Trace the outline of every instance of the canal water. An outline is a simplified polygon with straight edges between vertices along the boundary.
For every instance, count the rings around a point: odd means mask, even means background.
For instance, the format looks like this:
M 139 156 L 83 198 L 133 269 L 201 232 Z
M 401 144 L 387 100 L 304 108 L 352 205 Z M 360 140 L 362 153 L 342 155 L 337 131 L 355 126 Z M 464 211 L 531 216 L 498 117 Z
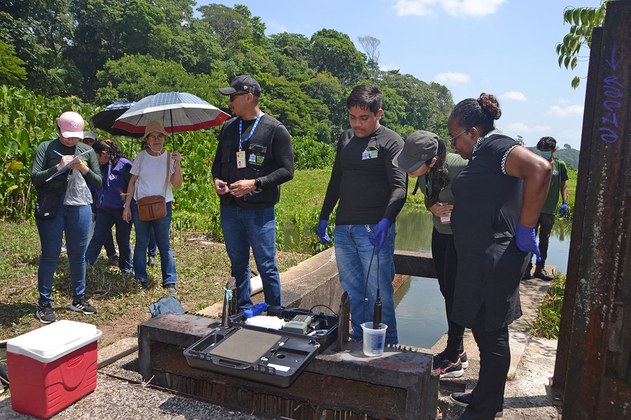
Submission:
M 445 315 L 444 300 L 438 286 L 437 280 L 433 278 L 411 277 L 409 282 L 405 282 L 396 292 L 395 298 L 397 325 L 400 344 L 418 347 L 429 348 L 433 346 L 447 330 L 447 323 Z M 430 214 L 420 213 L 418 209 L 410 206 L 405 206 L 397 218 L 397 234 L 395 246 L 397 250 L 424 252 L 431 252 L 431 242 L 432 222 Z M 551 237 L 546 265 L 556 266 L 557 271 L 565 273 L 567 268 L 571 227 L 571 222 L 556 220 Z

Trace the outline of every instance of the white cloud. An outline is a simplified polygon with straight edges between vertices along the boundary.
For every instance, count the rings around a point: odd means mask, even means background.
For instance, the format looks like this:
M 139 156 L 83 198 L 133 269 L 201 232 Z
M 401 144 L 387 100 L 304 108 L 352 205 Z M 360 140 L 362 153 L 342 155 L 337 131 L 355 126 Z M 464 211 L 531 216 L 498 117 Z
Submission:
M 525 123 L 519 122 L 514 122 L 506 125 L 503 129 L 503 131 L 519 134 L 519 135 L 530 134 L 542 133 L 551 131 L 551 127 L 543 125 L 536 125 L 532 126 Z
M 506 0 L 442 0 L 441 2 L 444 10 L 449 14 L 453 16 L 483 16 L 491 14 L 494 14 L 505 1 Z
M 395 8 L 399 16 L 413 15 L 420 16 L 425 16 L 429 15 L 433 13 L 433 7 L 437 2 L 437 0 L 398 0 L 395 5 Z
M 393 70 L 400 70 L 400 66 L 399 66 L 395 63 L 391 63 L 389 64 L 380 64 L 379 68 L 380 68 L 381 71 L 387 72 Z
M 521 101 L 526 101 L 527 99 L 525 95 L 521 92 L 517 91 L 509 91 L 500 95 L 500 99 L 504 100 Z
M 271 20 L 267 22 L 266 23 L 266 33 L 269 34 L 278 34 L 286 32 L 290 32 L 286 26 L 275 20 Z
M 420 16 L 426 16 L 435 13 L 435 9 L 439 6 L 449 14 L 453 16 L 483 16 L 495 13 L 506 0 L 396 0 L 395 8 L 399 16 L 413 15 Z
M 564 98 L 559 98 L 559 104 L 566 104 L 570 102 L 568 99 Z
M 547 114 L 557 117 L 563 117 L 582 116 L 584 108 L 583 106 L 576 105 L 572 105 L 564 107 L 556 105 L 549 107 Z
M 453 72 L 449 71 L 449 72 L 442 73 L 435 75 L 433 79 L 437 82 L 443 84 L 462 84 L 467 83 L 471 80 L 470 76 L 464 73 L 457 72 Z

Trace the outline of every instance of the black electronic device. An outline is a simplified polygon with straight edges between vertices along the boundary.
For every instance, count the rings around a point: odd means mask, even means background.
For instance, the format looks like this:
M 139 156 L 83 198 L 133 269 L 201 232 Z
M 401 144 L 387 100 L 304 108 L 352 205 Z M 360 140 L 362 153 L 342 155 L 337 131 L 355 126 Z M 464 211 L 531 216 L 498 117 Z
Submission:
M 339 315 L 332 313 L 317 313 L 313 310 L 301 308 L 290 308 L 269 306 L 265 314 L 267 316 L 275 316 L 287 321 L 288 327 L 283 327 L 280 331 L 285 334 L 298 337 L 309 337 L 316 340 L 320 345 L 318 352 L 322 352 L 333 342 L 337 339 L 339 327 Z M 250 329 L 262 331 L 274 331 L 273 329 L 247 324 L 243 312 L 240 312 L 230 317 L 230 326 L 240 326 Z
M 264 331 L 238 326 L 224 328 L 218 328 L 183 351 L 184 355 L 190 367 L 212 371 L 281 387 L 289 387 L 306 365 L 316 354 L 321 345 L 312 337 L 292 334 L 274 330 Z

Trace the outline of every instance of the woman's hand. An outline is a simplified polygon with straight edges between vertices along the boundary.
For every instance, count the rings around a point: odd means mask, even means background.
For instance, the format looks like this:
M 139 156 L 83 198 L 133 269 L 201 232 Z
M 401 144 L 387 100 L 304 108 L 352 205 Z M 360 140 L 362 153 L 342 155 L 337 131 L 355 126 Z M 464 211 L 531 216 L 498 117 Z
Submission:
M 124 209 L 123 208 L 122 219 L 125 221 L 129 223 L 130 222 L 132 218 L 131 213 L 129 206 L 126 205 Z
M 175 164 L 178 166 L 181 164 L 181 154 L 177 151 L 173 151 L 171 154 L 171 156 Z
M 434 216 L 439 217 L 445 217 L 450 215 L 453 210 L 453 205 L 445 203 L 438 202 L 428 208 Z

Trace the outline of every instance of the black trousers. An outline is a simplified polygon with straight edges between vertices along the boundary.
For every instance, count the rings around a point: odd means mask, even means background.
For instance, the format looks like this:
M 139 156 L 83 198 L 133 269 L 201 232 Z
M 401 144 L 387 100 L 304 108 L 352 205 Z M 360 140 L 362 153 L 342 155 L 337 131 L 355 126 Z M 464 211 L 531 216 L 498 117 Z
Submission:
M 432 237 L 432 256 L 440 289 L 445 301 L 446 313 L 448 324 L 448 339 L 445 354 L 446 358 L 452 362 L 456 361 L 458 357 L 464 350 L 463 344 L 464 328 L 451 320 L 451 312 L 453 304 L 457 264 L 457 259 L 453 236 L 449 234 L 442 234 L 433 228 Z
M 553 214 L 541 213 L 538 220 L 536 227 L 536 231 L 538 231 L 539 243 L 539 248 L 541 255 L 541 262 L 537 263 L 538 266 L 543 267 L 546 261 L 549 245 L 549 239 L 555 220 L 555 215 Z
M 471 403 L 465 410 L 459 419 L 474 420 L 493 420 L 497 412 L 502 410 L 505 386 L 511 360 L 508 328 L 507 326 L 495 331 L 484 331 L 485 312 L 483 308 L 479 313 L 472 331 L 480 352 L 480 369 L 478 382 L 472 393 Z

